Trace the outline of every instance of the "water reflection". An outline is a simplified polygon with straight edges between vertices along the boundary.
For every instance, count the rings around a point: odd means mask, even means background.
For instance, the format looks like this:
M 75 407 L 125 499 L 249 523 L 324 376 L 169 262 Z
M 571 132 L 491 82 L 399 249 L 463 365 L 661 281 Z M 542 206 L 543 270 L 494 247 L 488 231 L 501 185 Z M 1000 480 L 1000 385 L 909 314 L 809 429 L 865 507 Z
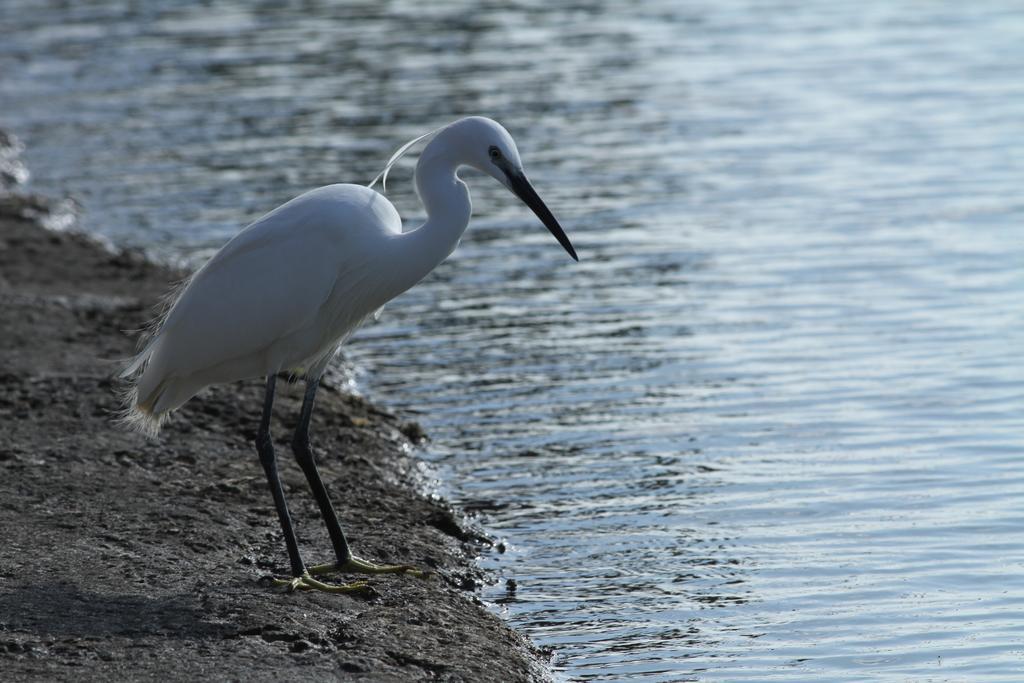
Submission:
M 496 184 L 469 176 L 478 216 L 457 255 L 356 338 L 348 351 L 370 393 L 422 419 L 434 437 L 429 450 L 455 497 L 504 537 L 506 550 L 484 559 L 503 579 L 485 595 L 542 644 L 555 646 L 566 677 L 582 680 L 837 680 L 921 677 L 1014 681 L 1019 677 L 1024 589 L 1020 465 L 1024 377 L 1015 351 L 1024 346 L 1019 185 L 1022 25 L 1009 3 L 955 6 L 866 3 L 305 3 L 302 8 L 229 2 L 66 5 L 15 0 L 1 5 L 0 90 L 7 125 L 26 139 L 38 190 L 75 193 L 85 206 L 84 224 L 117 240 L 177 255 L 201 254 L 253 217 L 312 185 L 371 178 L 397 143 L 465 113 L 496 113 L 516 135 L 536 186 L 571 234 L 583 261 L 571 265 L 543 229 Z M 403 165 L 393 180 L 393 198 L 411 223 L 420 212 Z

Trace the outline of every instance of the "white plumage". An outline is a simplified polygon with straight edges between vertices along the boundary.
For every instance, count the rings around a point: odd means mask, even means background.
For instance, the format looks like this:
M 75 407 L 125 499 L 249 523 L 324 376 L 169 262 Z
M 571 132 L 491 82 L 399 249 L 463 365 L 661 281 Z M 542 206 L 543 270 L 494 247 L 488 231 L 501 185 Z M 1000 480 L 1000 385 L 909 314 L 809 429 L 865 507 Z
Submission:
M 414 182 L 429 215 L 425 224 L 403 234 L 401 220 L 391 201 L 367 186 L 340 184 L 318 188 L 289 201 L 242 230 L 191 277 L 142 351 L 124 370 L 123 377 L 137 376 L 127 398 L 126 422 L 154 434 L 166 416 L 208 385 L 292 371 L 316 379 L 339 346 L 367 316 L 423 278 L 453 251 L 468 224 L 471 211 L 468 189 L 456 174 L 460 166 L 473 166 L 497 179 L 526 201 L 575 259 L 576 255 L 560 227 L 526 180 L 514 141 L 500 125 L 483 117 L 469 117 L 436 131 L 417 164 Z

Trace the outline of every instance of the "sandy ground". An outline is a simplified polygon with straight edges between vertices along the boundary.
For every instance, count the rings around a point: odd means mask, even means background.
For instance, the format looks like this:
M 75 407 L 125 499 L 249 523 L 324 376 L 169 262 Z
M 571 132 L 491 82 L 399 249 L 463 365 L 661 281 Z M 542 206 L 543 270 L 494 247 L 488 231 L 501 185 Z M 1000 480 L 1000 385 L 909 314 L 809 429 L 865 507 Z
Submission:
M 285 592 L 269 585 L 268 575 L 288 573 L 288 561 L 268 488 L 252 444 L 263 390 L 260 380 L 211 389 L 185 406 L 155 442 L 124 430 L 111 421 L 117 406 L 114 359 L 128 357 L 135 345 L 127 330 L 146 322 L 159 298 L 179 275 L 130 253 L 114 253 L 81 235 L 43 230 L 37 222 L 50 208 L 41 199 L 0 192 L 0 671 L 2 680 L 208 680 L 505 681 L 546 680 L 542 654 L 483 607 L 472 591 L 484 578 L 472 562 L 481 539 L 443 503 L 418 494 L 411 441 L 421 436 L 417 427 L 328 385 L 320 392 L 312 432 L 322 472 L 357 554 L 372 560 L 418 564 L 436 572 L 430 581 L 400 576 L 372 578 L 373 593 L 365 596 Z M 303 387 L 280 385 L 274 428 L 284 484 L 308 564 L 333 560 L 325 528 L 288 446 Z

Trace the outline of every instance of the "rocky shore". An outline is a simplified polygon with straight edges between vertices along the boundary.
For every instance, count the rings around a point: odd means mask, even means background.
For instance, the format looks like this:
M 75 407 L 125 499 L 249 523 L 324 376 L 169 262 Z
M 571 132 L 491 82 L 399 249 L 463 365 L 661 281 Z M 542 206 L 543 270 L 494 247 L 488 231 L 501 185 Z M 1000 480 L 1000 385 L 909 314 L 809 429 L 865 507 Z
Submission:
M 528 681 L 548 679 L 543 654 L 487 610 L 472 591 L 484 578 L 472 560 L 482 541 L 449 507 L 418 492 L 412 445 L 421 435 L 419 428 L 329 384 L 321 391 L 311 430 L 323 474 L 355 549 L 369 560 L 417 564 L 435 572 L 430 581 L 398 576 L 370 579 L 374 590 L 365 596 L 291 592 L 270 586 L 267 576 L 288 574 L 288 562 L 267 484 L 252 445 L 261 403 L 261 381 L 212 388 L 185 406 L 154 442 L 116 426 L 116 362 L 134 349 L 132 330 L 146 321 L 161 297 L 181 275 L 130 252 L 115 252 L 80 234 L 43 228 L 52 206 L 41 198 L 0 190 L 0 643 L 0 678 L 9 681 L 94 680 L 179 680 Z M 300 469 L 291 461 L 288 440 L 298 413 L 302 386 L 279 389 L 274 428 L 285 487 L 307 563 L 329 561 L 331 547 Z

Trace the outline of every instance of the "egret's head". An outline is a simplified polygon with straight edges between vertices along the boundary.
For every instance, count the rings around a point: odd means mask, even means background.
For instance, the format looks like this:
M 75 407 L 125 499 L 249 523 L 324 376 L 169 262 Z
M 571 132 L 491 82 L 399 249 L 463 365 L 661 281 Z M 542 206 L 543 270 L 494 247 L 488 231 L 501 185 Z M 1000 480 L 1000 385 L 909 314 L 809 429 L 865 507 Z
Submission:
M 491 176 L 507 186 L 508 173 L 522 172 L 522 165 L 516 145 L 510 134 L 499 123 L 484 117 L 475 116 L 458 120 L 448 127 L 457 145 L 461 162 Z
M 556 219 L 538 195 L 527 178 L 515 143 L 510 134 L 498 123 L 485 117 L 473 116 L 456 121 L 444 130 L 445 136 L 456 149 L 457 157 L 461 163 L 472 167 L 496 179 L 529 206 L 574 260 L 578 260 L 575 250 Z

